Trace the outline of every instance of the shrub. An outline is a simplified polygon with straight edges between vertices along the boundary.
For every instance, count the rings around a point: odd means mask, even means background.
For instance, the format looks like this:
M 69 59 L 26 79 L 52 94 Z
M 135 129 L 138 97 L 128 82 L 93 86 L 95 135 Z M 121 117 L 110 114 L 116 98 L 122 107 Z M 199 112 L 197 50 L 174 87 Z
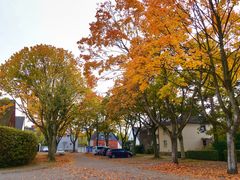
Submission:
M 19 130 L 12 128 L 0 126 L 0 167 L 6 167 L 20 165 L 26 164 L 33 160 L 35 158 L 37 151 L 37 140 L 36 136 L 32 133 Z
M 213 145 L 214 150 L 218 151 L 219 156 L 219 160 L 224 160 L 224 152 L 223 154 L 224 150 L 228 149 L 227 148 L 227 144 L 225 140 L 220 140 L 216 142 L 213 142 L 212 147 Z
M 208 150 L 210 151 L 187 151 L 186 153 L 186 157 L 192 159 L 207 160 L 209 160 L 218 161 L 219 159 L 218 151 L 212 150 Z
M 144 146 L 142 145 L 136 145 L 135 148 L 135 153 L 142 154 L 144 153 Z
M 240 150 L 236 150 L 237 162 L 240 162 Z M 227 150 L 225 150 L 223 151 L 224 157 L 224 161 L 227 161 Z
M 154 154 L 154 150 L 153 147 L 150 147 L 144 151 L 146 152 L 144 153 L 149 154 Z

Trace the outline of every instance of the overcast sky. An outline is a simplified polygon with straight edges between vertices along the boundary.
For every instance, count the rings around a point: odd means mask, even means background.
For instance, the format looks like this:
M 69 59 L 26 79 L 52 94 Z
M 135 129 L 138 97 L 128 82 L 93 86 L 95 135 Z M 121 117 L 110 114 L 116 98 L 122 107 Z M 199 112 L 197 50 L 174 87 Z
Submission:
M 81 37 L 88 35 L 89 31 L 89 23 L 94 20 L 97 4 L 101 0 L 0 0 L 0 62 L 3 62 L 7 59 L 15 52 L 26 46 L 30 46 L 41 43 L 50 44 L 58 47 L 62 47 L 73 52 L 77 56 L 79 54 L 76 43 Z
M 103 2 L 103 0 L 0 0 L 0 64 L 5 62 L 13 53 L 20 50 L 24 47 L 32 46 L 38 44 L 50 44 L 73 52 L 76 57 L 79 55 L 79 51 L 76 42 L 89 34 L 89 23 L 95 20 L 95 16 L 97 5 L 97 3 Z M 97 89 L 99 93 L 105 92 L 112 83 L 100 81 Z
M 67 50 L 72 51 L 75 56 L 79 56 L 79 51 L 76 42 L 89 34 L 89 23 L 95 20 L 95 16 L 97 5 L 97 3 L 103 2 L 103 0 L 0 0 L 0 63 L 2 63 L 10 57 L 15 52 L 20 50 L 24 47 L 32 46 L 40 43 L 53 45 L 57 47 L 61 47 Z M 105 92 L 111 84 L 100 81 L 98 89 L 99 92 Z

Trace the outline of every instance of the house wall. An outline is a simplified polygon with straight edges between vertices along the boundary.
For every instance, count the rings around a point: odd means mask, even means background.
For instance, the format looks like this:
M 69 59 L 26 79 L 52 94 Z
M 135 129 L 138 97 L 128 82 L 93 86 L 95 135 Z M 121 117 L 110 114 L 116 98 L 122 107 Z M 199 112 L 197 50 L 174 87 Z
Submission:
M 144 147 L 144 151 L 145 150 L 151 149 L 153 144 L 152 135 L 150 129 L 141 129 L 138 136 L 139 137 L 140 145 L 141 143 Z
M 114 140 L 109 140 L 109 144 L 108 147 L 112 149 L 114 149 L 121 148 L 120 143 L 119 145 L 118 141 Z M 106 146 L 106 144 L 105 140 L 99 140 L 98 142 L 98 146 Z M 97 140 L 91 140 L 90 143 L 91 146 L 97 146 L 96 141 Z
M 182 133 L 183 134 L 183 138 L 185 151 L 192 150 L 199 150 L 203 148 L 204 148 L 202 138 L 210 138 L 212 137 L 208 135 L 207 136 L 206 131 L 203 133 L 199 132 L 200 124 L 187 124 Z M 167 132 L 164 132 L 162 128 L 157 129 L 159 136 L 159 146 L 160 152 L 171 152 L 171 141 L 169 136 Z M 204 125 L 206 126 L 206 130 L 210 130 L 210 126 L 208 125 Z M 178 149 L 180 152 L 179 140 L 178 142 Z
M 70 136 L 63 136 L 59 143 L 57 148 L 61 148 L 68 151 L 72 151 L 73 149 L 73 145 L 70 139 Z M 78 148 L 78 139 L 75 144 L 76 151 Z
M 4 115 L 0 117 L 0 125 L 2 126 L 6 126 L 15 128 L 15 124 L 16 118 L 15 120 L 16 108 L 15 101 L 11 100 L 11 103 L 14 105 L 9 106 L 5 111 Z M 4 104 L 2 105 L 6 105 L 8 104 Z M 1 101 L 2 101 L 4 100 L 0 100 Z M 0 103 L 2 104 L 1 102 Z

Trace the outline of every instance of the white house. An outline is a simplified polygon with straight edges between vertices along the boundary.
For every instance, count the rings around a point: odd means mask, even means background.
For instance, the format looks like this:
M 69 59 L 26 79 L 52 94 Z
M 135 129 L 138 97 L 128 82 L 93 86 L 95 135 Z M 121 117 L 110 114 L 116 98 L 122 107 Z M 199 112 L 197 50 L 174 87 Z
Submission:
M 73 144 L 70 139 L 70 135 L 66 135 L 65 137 L 64 135 L 58 144 L 58 147 L 56 148 L 61 148 L 66 151 L 72 151 L 73 149 Z M 78 149 L 78 139 L 75 144 L 75 148 L 77 152 Z
M 197 117 L 195 118 L 191 118 L 187 125 L 185 127 L 182 132 L 185 151 L 192 150 L 200 150 L 204 148 L 212 139 L 212 136 L 211 136 L 206 133 L 209 129 L 210 131 L 211 126 L 210 124 L 202 123 Z M 169 136 L 167 132 L 165 132 L 160 126 L 156 132 L 157 133 L 159 137 L 158 141 L 159 147 L 160 152 L 171 152 L 171 141 Z M 178 150 L 180 151 L 179 141 L 178 144 Z

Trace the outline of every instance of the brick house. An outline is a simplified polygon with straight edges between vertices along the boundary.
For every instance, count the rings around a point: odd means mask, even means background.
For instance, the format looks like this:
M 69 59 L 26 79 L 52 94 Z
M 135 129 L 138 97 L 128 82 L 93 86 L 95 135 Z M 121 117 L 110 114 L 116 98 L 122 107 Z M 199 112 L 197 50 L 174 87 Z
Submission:
M 121 145 L 117 137 L 117 136 L 112 133 L 110 133 L 109 136 L 108 147 L 112 149 L 116 149 L 121 148 Z M 100 132 L 98 134 L 98 146 L 106 146 L 106 143 L 104 133 Z M 96 132 L 91 136 L 90 145 L 91 146 L 97 146 L 97 134 Z
M 0 116 L 0 124 L 1 126 L 5 126 L 12 127 L 17 129 L 24 130 L 25 117 L 23 116 L 16 116 L 16 105 L 14 100 L 10 100 L 6 98 L 2 99 L 0 99 L 0 107 L 3 106 L 7 107 L 3 114 L 1 115 Z
M 15 115 L 16 110 L 15 106 L 15 102 L 14 100 L 10 100 L 6 98 L 0 100 L 0 106 L 8 106 L 4 112 L 0 117 L 0 125 L 5 126 L 11 127 L 15 127 L 16 122 Z

